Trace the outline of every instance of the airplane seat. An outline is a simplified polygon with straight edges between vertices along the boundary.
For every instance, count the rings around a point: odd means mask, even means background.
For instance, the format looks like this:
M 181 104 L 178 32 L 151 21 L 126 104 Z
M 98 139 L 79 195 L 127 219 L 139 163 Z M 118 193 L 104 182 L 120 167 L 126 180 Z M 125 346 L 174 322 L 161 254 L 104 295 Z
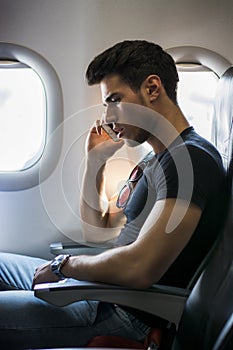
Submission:
M 171 322 L 167 325 L 173 325 L 168 330 L 152 329 L 144 344 L 132 342 L 105 336 L 95 338 L 89 342 L 88 347 L 117 348 L 126 348 L 143 349 L 150 348 L 162 350 L 233 350 L 233 300 L 232 296 L 233 284 L 233 128 L 231 127 L 233 118 L 233 86 L 232 82 L 233 68 L 231 67 L 223 76 L 225 88 L 221 93 L 225 102 L 221 106 L 225 109 L 225 103 L 229 103 L 231 107 L 228 111 L 228 134 L 219 132 L 218 137 L 225 135 L 219 144 L 224 145 L 225 161 L 227 169 L 229 204 L 224 226 L 217 245 L 191 292 L 167 286 L 155 286 L 144 291 L 130 290 L 126 288 L 101 284 L 78 282 L 68 286 L 57 283 L 44 284 L 35 286 L 35 296 L 59 306 L 83 299 L 92 300 L 98 300 L 126 305 L 130 304 L 130 308 L 135 302 L 135 307 L 147 311 L 151 309 L 153 314 L 161 316 L 161 309 L 165 309 L 162 305 L 167 305 L 167 311 L 171 313 L 171 317 L 167 314 L 165 318 Z M 174 322 L 174 309 L 169 306 L 172 300 L 177 312 L 182 314 L 181 318 L 177 317 L 178 323 Z M 221 109 L 220 109 L 216 123 L 220 123 L 221 117 Z M 226 76 L 228 83 L 226 87 L 225 83 Z M 177 324 L 177 329 L 174 329 L 174 324 Z M 225 100 L 226 93 L 229 99 Z

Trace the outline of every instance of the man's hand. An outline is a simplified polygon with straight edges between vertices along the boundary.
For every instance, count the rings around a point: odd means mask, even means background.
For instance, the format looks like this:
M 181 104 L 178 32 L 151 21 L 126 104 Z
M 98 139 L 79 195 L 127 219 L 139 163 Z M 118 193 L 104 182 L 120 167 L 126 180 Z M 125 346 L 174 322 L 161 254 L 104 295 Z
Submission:
M 33 280 L 32 285 L 32 290 L 36 284 L 51 282 L 57 282 L 59 279 L 55 274 L 51 272 L 50 267 L 50 262 L 48 263 L 46 263 L 38 267 L 35 271 Z
M 87 153 L 90 157 L 91 154 L 95 159 L 99 155 L 101 159 L 106 158 L 106 160 L 112 156 L 118 150 L 124 145 L 124 141 L 122 139 L 118 142 L 114 142 L 109 136 L 102 128 L 101 126 L 101 122 L 97 119 L 95 126 L 91 129 L 86 141 L 86 149 Z

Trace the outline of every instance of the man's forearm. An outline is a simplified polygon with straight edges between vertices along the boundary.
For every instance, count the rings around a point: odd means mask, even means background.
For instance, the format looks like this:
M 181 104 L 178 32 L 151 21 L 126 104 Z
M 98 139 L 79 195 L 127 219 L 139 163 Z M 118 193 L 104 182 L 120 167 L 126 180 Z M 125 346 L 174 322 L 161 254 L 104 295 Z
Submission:
M 91 162 L 87 160 L 86 170 L 84 174 L 83 181 L 81 196 L 80 201 L 80 209 L 81 217 L 83 222 L 96 227 L 105 227 L 106 223 L 103 214 L 103 205 L 102 201 L 104 185 L 105 178 L 104 173 L 105 167 L 105 163 L 98 160 L 92 160 Z

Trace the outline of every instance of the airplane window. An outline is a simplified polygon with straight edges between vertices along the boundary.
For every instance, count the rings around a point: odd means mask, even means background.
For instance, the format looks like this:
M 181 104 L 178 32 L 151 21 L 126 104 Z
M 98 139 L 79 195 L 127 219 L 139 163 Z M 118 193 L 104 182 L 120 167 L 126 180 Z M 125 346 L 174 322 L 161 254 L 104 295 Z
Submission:
M 23 170 L 33 165 L 40 157 L 43 151 L 45 141 L 46 125 L 46 106 L 45 93 L 42 82 L 36 73 L 30 68 L 14 61 L 0 61 L 0 171 L 16 171 Z
M 197 132 L 207 139 L 211 141 L 213 116 L 213 103 L 218 81 L 218 76 L 212 71 L 202 65 L 194 64 L 179 64 L 177 65 L 179 77 L 179 81 L 177 97 L 179 105 L 192 126 L 193 126 Z
M 167 51 L 173 58 L 176 63 L 180 80 L 178 87 L 178 92 L 177 96 L 179 104 L 184 113 L 196 130 L 198 132 L 204 137 L 214 143 L 216 142 L 213 137 L 215 125 L 213 113 L 213 109 L 215 93 L 219 79 L 224 72 L 231 66 L 231 62 L 219 54 L 211 50 L 202 47 L 190 46 L 179 46 L 168 48 Z
M 33 187 L 38 185 L 49 177 L 57 165 L 60 157 L 62 147 L 63 121 L 63 101 L 60 81 L 55 70 L 47 60 L 38 53 L 28 48 L 11 43 L 0 42 L 0 191 L 17 191 Z M 47 170 L 41 176 L 41 167 Z

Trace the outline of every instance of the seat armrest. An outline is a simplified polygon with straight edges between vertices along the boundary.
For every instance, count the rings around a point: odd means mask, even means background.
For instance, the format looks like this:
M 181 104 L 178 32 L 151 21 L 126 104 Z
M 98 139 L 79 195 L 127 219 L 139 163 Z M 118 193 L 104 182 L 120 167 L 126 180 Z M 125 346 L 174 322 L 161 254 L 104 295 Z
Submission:
M 82 249 L 88 249 L 88 253 L 91 253 L 92 248 L 93 250 L 93 255 L 95 249 L 95 254 L 102 252 L 104 250 L 109 249 L 113 247 L 113 244 L 111 244 L 111 241 L 102 242 L 98 243 L 90 242 L 82 241 L 84 242 L 74 242 L 70 241 L 72 242 L 55 242 L 50 244 L 50 252 L 54 255 L 65 254 L 80 255 L 82 251 Z M 86 254 L 85 251 L 84 254 Z
M 178 324 L 186 301 L 190 293 L 188 290 L 179 288 L 159 285 L 155 285 L 145 290 L 132 289 L 115 285 L 110 285 L 102 283 L 97 283 L 68 279 L 59 282 L 51 283 L 39 284 L 35 286 L 34 291 L 35 296 L 57 306 L 64 306 L 77 301 L 84 300 L 97 300 L 130 307 L 153 314 Z

